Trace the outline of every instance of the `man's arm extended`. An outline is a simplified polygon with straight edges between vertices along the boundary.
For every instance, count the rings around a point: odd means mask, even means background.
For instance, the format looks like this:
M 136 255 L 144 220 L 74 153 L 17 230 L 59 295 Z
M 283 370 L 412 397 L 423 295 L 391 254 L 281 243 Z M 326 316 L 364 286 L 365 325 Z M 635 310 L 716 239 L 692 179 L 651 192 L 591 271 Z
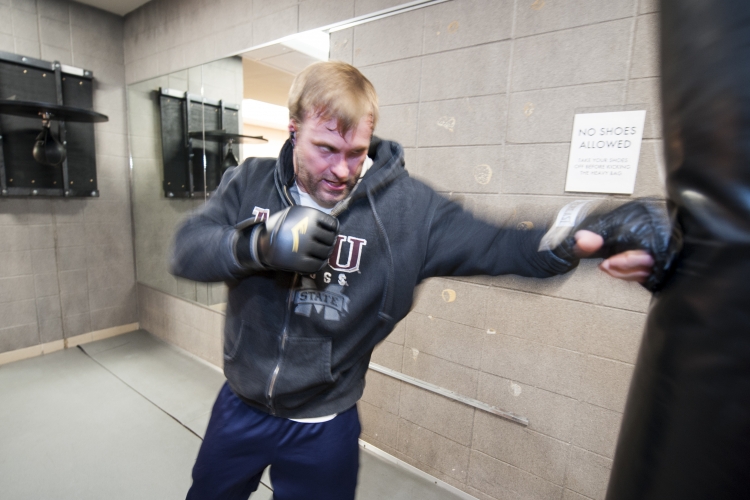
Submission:
M 210 282 L 226 281 L 239 278 L 248 273 L 248 269 L 240 264 L 235 254 L 235 244 L 240 234 L 235 227 L 238 221 L 241 198 L 242 182 L 242 167 L 237 167 L 227 171 L 222 178 L 220 185 L 212 196 L 202 208 L 183 222 L 176 231 L 170 262 L 170 273 L 195 281 Z

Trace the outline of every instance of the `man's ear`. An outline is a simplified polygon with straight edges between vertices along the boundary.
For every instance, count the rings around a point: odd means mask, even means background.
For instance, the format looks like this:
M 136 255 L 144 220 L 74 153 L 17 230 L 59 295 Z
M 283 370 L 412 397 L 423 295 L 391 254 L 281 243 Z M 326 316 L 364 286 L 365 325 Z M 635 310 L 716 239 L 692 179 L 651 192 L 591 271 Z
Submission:
M 297 125 L 294 119 L 290 119 L 289 125 L 288 128 L 290 135 L 290 139 L 293 147 L 296 145 L 296 141 Z

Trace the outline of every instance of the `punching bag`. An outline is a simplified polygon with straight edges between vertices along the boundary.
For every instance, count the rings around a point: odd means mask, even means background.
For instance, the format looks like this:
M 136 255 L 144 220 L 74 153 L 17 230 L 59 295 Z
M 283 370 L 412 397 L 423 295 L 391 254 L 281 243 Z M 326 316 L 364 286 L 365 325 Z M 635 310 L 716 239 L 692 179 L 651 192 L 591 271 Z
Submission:
M 682 243 L 672 273 L 652 303 L 625 410 L 606 500 L 750 500 L 750 0 L 661 0 L 661 68 L 668 203 L 675 225 L 682 233 Z

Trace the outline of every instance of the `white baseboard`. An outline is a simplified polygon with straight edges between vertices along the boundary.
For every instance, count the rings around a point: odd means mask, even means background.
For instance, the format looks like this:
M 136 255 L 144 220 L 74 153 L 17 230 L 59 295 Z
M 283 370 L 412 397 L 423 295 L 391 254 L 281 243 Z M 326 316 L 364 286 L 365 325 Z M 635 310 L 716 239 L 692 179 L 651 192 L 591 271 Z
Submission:
M 43 344 L 7 352 L 0 353 L 0 365 L 35 357 L 83 344 L 112 337 L 137 330 L 139 329 L 139 323 L 133 323 L 87 333 Z

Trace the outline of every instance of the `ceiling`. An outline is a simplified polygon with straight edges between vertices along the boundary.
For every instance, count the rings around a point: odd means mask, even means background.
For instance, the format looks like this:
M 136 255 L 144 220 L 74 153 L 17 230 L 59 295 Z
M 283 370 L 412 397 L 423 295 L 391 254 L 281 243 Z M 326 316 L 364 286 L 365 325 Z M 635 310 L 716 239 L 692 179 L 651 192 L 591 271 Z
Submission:
M 148 3 L 149 0 L 74 0 L 80 3 L 92 6 L 102 10 L 107 11 L 122 16 L 136 9 L 142 5 Z

